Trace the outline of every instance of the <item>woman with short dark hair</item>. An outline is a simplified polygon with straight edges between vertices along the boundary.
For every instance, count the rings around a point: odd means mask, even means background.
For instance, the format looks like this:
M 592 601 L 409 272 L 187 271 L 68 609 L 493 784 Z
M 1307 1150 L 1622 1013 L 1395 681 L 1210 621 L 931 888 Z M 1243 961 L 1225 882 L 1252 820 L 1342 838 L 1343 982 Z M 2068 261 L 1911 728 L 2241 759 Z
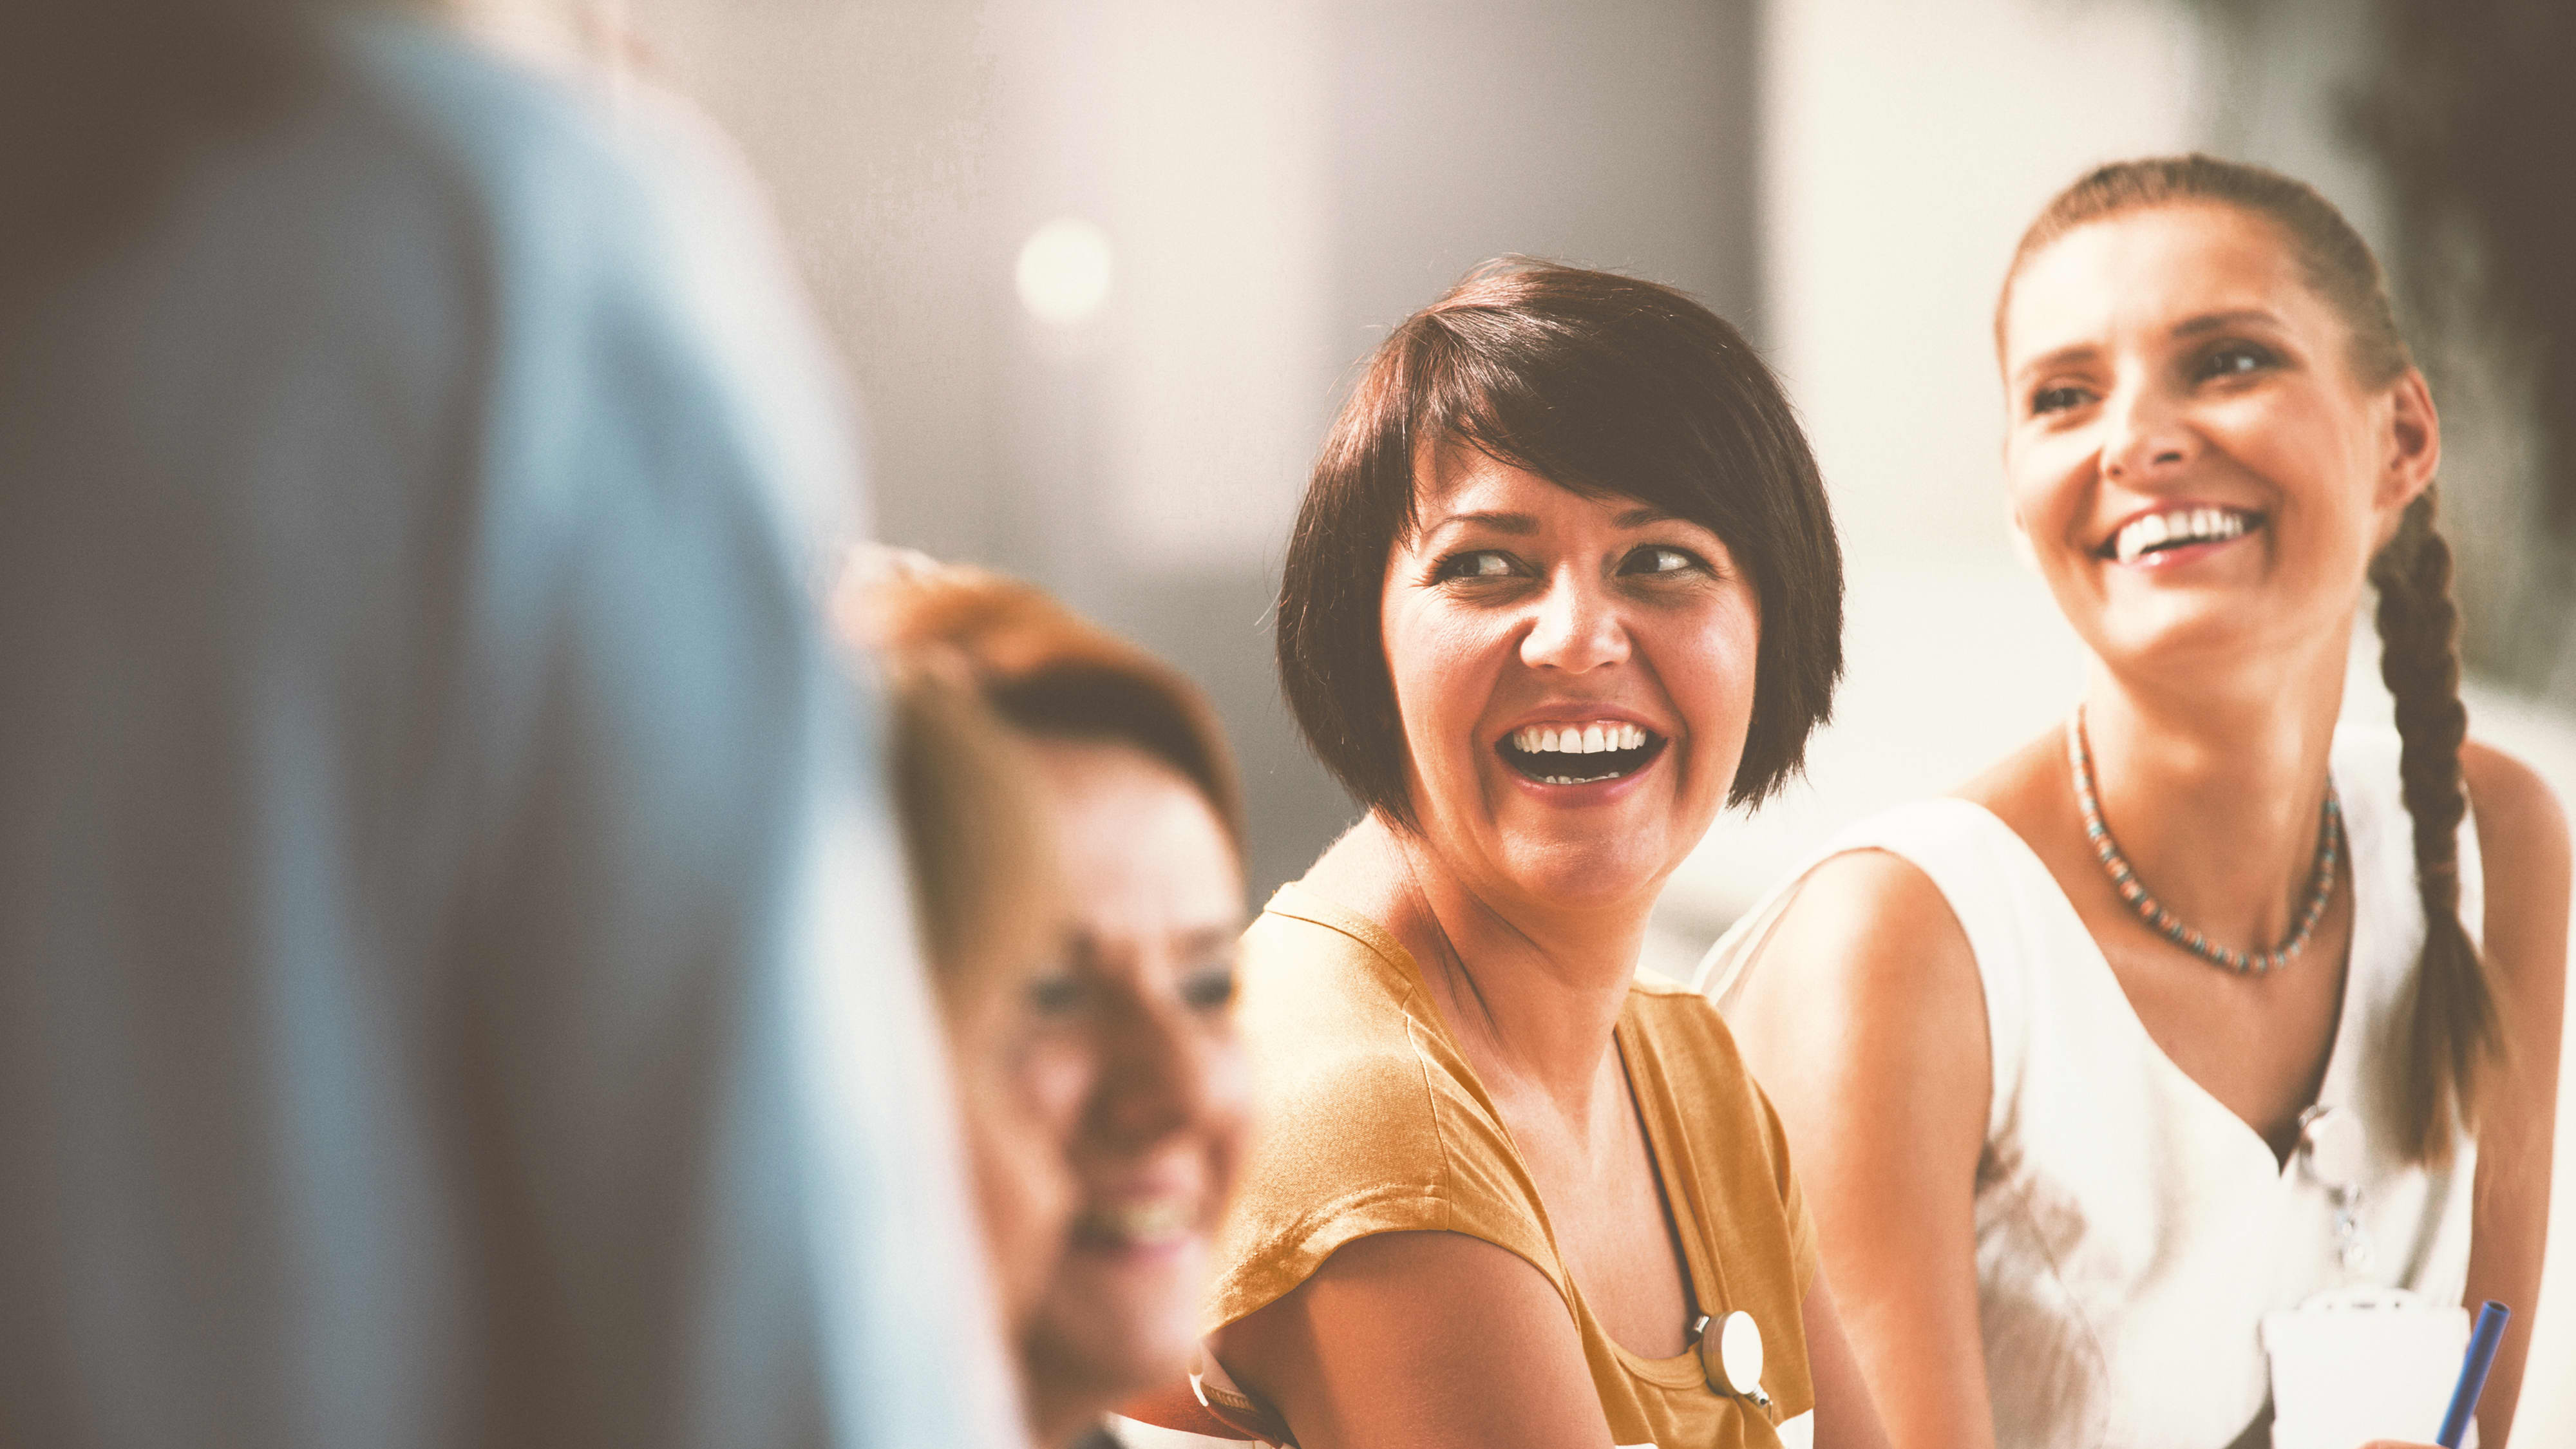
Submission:
M 1813 1237 L 1777 1123 L 1715 1013 L 1694 994 L 1633 975 L 1651 902 L 1724 805 L 1761 800 L 1795 769 L 1839 673 L 1840 559 L 1817 469 L 1777 383 L 1732 328 L 1671 288 L 1599 272 L 1510 261 L 1485 268 L 1395 330 L 1372 360 L 1327 439 L 1291 542 L 1278 614 L 1282 681 L 1311 745 L 1369 812 L 1258 920 L 1244 941 L 1242 1015 L 1263 1127 L 1220 1242 L 1204 1400 L 1242 1431 L 1306 1446 L 1766 1445 L 1814 1408 L 1819 1443 L 1878 1443 L 1876 1422 L 1815 1269 Z

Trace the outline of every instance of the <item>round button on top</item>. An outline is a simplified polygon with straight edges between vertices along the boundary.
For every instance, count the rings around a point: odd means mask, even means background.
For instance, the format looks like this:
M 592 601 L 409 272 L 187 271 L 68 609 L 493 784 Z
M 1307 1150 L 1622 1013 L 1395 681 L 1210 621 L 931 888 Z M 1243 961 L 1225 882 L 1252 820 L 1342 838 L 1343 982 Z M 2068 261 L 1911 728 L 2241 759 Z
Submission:
M 1765 1408 L 1771 1402 L 1759 1383 L 1765 1366 L 1765 1350 L 1761 1331 L 1750 1313 L 1740 1310 L 1729 1312 L 1714 1333 L 1704 1333 L 1698 1347 L 1709 1382 L 1721 1392 L 1743 1397 Z

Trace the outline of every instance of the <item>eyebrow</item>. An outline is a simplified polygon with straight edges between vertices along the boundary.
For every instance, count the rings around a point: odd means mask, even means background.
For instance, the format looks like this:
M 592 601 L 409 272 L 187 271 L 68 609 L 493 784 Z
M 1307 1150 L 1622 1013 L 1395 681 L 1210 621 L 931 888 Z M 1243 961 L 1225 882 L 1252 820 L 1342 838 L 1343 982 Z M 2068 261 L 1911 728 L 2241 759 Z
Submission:
M 2278 317 L 2266 310 L 2255 308 L 2213 313 L 2196 316 L 2174 326 L 2169 334 L 2175 337 L 2195 336 L 2251 323 L 2277 327 L 2282 325 Z
M 1504 512 L 1478 511 L 1457 513 L 1446 516 L 1423 531 L 1426 536 L 1456 526 L 1479 525 L 1499 532 L 1516 536 L 1535 535 L 1539 530 L 1538 521 L 1532 515 Z
M 1538 520 L 1531 515 L 1496 511 L 1473 511 L 1448 515 L 1424 530 L 1426 536 L 1454 526 L 1479 525 L 1511 536 L 1533 536 L 1541 530 Z M 1613 520 L 1615 527 L 1631 529 L 1661 522 L 1683 522 L 1688 521 L 1666 510 L 1647 504 L 1621 511 Z
M 2284 325 L 2275 314 L 2261 308 L 2247 308 L 2197 315 L 2174 325 L 2168 335 L 2177 339 L 2201 336 L 2233 327 L 2251 324 L 2277 328 Z M 2012 375 L 2017 386 L 2033 375 L 2100 353 L 2098 343 L 2082 342 L 2065 346 L 2027 362 Z

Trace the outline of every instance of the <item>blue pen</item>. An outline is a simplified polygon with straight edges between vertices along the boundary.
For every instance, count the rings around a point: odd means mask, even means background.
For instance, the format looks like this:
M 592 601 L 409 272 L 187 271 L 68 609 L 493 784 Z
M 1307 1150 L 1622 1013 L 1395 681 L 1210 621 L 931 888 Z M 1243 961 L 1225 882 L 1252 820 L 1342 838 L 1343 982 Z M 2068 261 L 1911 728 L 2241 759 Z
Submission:
M 2511 1313 L 2507 1305 L 2492 1299 L 2483 1305 L 2471 1336 L 2455 1389 L 2435 1442 L 2445 1449 L 2460 1449 Z

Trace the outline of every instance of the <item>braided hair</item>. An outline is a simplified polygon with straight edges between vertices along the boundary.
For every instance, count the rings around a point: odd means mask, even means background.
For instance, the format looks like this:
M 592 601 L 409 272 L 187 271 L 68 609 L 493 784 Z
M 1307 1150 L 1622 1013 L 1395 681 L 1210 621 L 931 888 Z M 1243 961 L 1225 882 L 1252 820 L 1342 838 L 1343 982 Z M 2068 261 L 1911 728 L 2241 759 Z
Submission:
M 2394 698 L 2403 800 L 2412 822 L 2416 878 L 2426 929 L 2405 1040 L 2401 1147 L 2410 1159 L 2432 1165 L 2448 1159 L 2459 1134 L 2475 1130 L 2481 1085 L 2502 1049 L 2497 1009 L 2488 969 L 2460 919 L 2458 831 L 2467 806 L 2460 759 L 2467 718 L 2458 693 L 2457 610 L 2451 596 L 2452 554 L 2435 525 L 2435 492 L 2430 486 L 2405 508 L 2397 532 L 2368 565 L 2382 645 L 2381 673 Z M 2196 154 L 2112 163 L 2081 177 L 2044 207 L 2016 248 L 1994 321 L 1999 352 L 2014 279 L 2030 259 L 2079 226 L 2132 210 L 2192 203 L 2235 206 L 2272 221 L 2292 244 L 2308 285 L 2334 308 L 2351 334 L 2350 364 L 2365 386 L 2392 385 L 2414 366 L 2395 319 L 2382 269 L 2367 245 L 2330 201 L 2302 182 L 2263 168 Z
M 2502 1049 L 2497 1011 L 2484 964 L 2460 917 L 2458 830 L 2467 806 L 2459 758 L 2467 717 L 2458 693 L 2457 611 L 2451 596 L 2452 550 L 2435 527 L 2436 495 L 2430 486 L 2406 507 L 2398 532 L 2370 563 L 2369 576 L 2378 593 L 2377 625 L 2382 641 L 2381 674 L 2393 697 L 2401 744 L 2402 795 L 2412 821 L 2418 884 L 2427 930 L 2407 1032 L 2408 1085 L 2405 1124 L 2409 1154 L 2429 1160 L 2447 1156 L 2454 1124 L 2474 1126 L 2482 1068 Z

